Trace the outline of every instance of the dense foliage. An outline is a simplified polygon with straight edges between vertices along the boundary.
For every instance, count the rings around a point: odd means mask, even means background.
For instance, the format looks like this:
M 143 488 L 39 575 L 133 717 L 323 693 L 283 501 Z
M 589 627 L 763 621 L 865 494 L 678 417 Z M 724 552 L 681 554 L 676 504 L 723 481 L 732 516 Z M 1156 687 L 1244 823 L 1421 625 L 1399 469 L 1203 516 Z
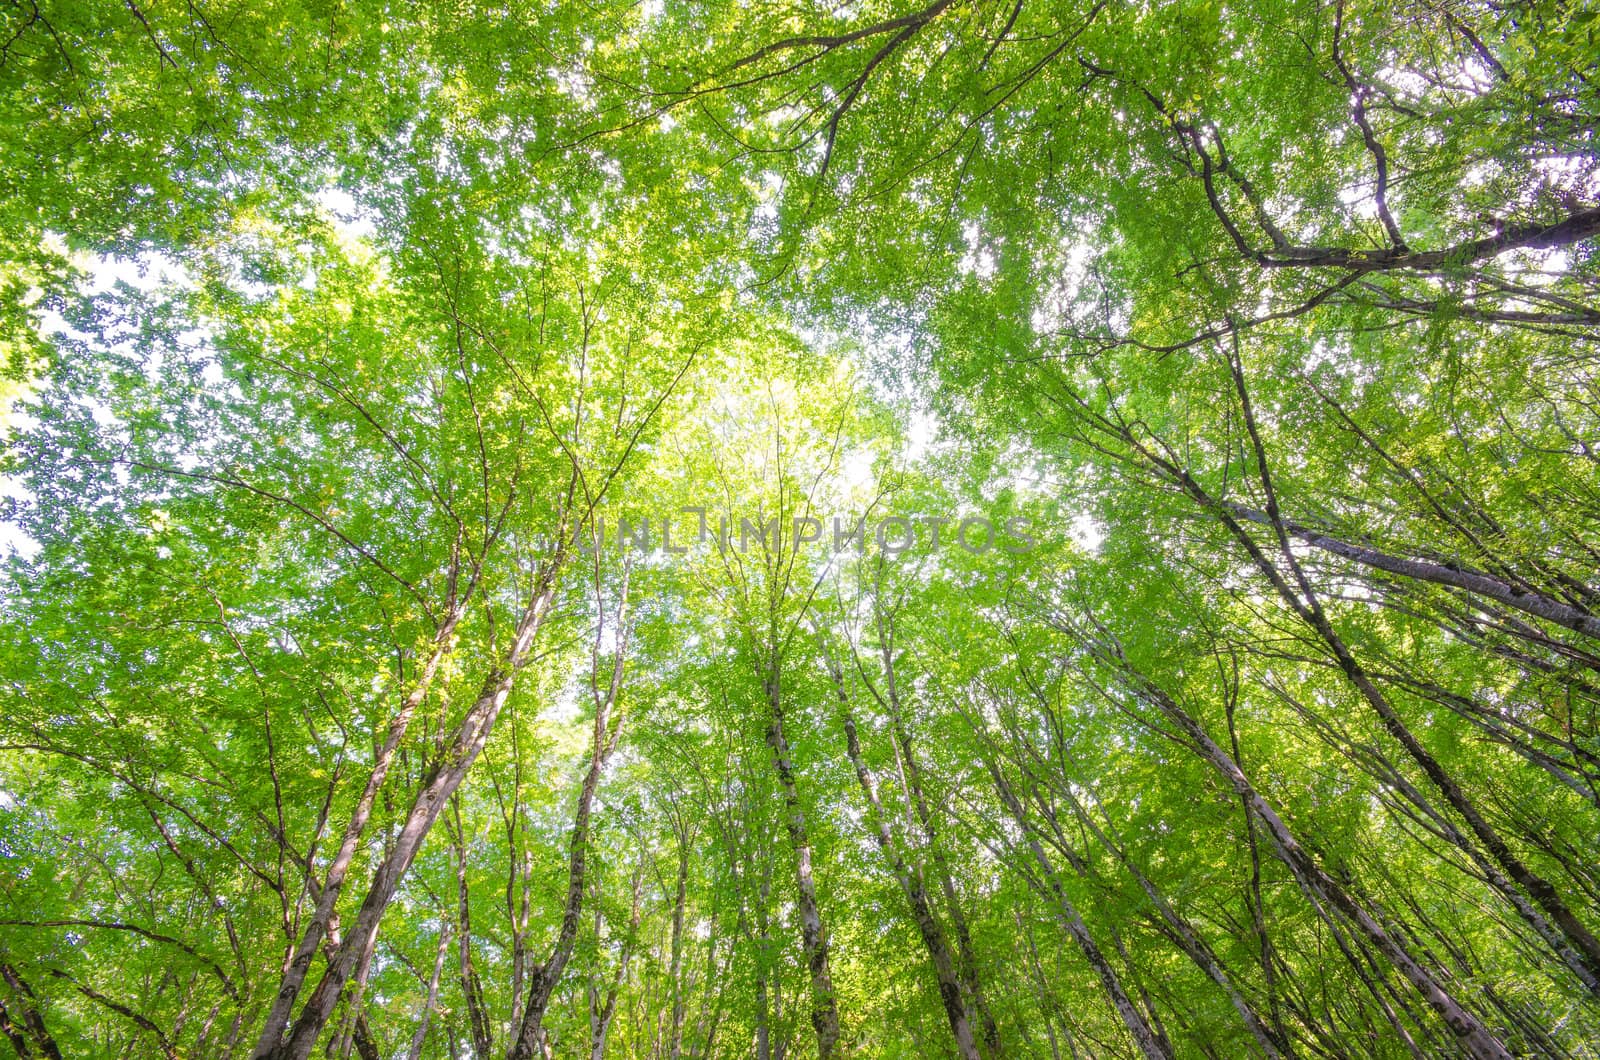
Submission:
M 1595 1057 L 1600 1044 L 1600 10 L 1589 0 L 1235 0 L 805 4 L 687 0 L 483 5 L 329 0 L 10 0 L 0 11 L 0 374 L 7 548 L 0 572 L 0 1032 L 19 1057 L 872 1057 Z

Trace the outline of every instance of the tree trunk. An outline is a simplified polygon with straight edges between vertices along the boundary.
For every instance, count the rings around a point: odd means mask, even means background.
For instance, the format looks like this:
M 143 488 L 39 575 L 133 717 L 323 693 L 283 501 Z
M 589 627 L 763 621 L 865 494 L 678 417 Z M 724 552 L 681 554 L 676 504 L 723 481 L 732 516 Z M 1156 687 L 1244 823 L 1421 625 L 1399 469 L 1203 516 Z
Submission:
M 617 965 L 602 1002 L 598 990 L 591 986 L 590 992 L 591 1060 L 603 1060 L 609 1031 L 615 1016 L 616 1006 L 622 988 L 627 982 L 628 971 L 641 919 L 641 899 L 645 857 L 641 855 L 635 869 L 632 881 L 630 918 L 619 956 Z M 602 924 L 602 918 L 597 904 L 595 928 L 598 937 Z
M 1228 781 L 1266 830 L 1280 859 L 1287 865 L 1313 902 L 1331 904 L 1414 986 L 1450 1030 L 1462 1050 L 1478 1060 L 1510 1060 L 1511 1054 L 1477 1017 L 1459 1003 L 1427 969 L 1411 955 L 1402 942 L 1390 934 L 1375 917 L 1309 854 L 1270 804 L 1257 791 L 1235 762 L 1182 707 L 1149 681 L 1127 671 L 1123 671 L 1136 681 L 1136 691 L 1183 731 L 1205 760 Z
M 1096 823 L 1069 788 L 1060 789 L 1074 814 L 1096 839 L 1133 877 L 1157 911 L 1171 938 L 1192 962 L 1225 993 L 1252 1037 L 1268 1058 L 1279 1060 L 1285 1054 L 1284 1044 L 1269 1027 L 1239 990 L 1206 941 L 1137 865 L 1122 847 Z
M 1600 618 L 1582 609 L 1506 581 L 1485 572 L 1390 554 L 1374 548 L 1342 539 L 1285 518 L 1282 525 L 1287 534 L 1312 546 L 1371 568 L 1417 580 L 1461 589 L 1592 638 L 1600 639 Z M 1226 507 L 1235 516 L 1270 528 L 1273 524 L 1269 514 L 1237 503 L 1227 503 Z
M 992 762 L 986 762 L 997 791 L 1023 836 L 1042 873 L 1046 888 L 1053 901 L 1057 916 L 1099 979 L 1114 1008 L 1145 1060 L 1173 1060 L 1170 1051 L 1123 987 L 1120 978 L 1095 941 L 1080 914 L 1066 893 L 1053 866 L 1028 822 L 1020 802 L 1001 772 Z
M 452 736 L 442 760 L 425 776 L 392 849 L 376 870 L 352 930 L 295 1021 L 287 1040 L 265 1054 L 273 1060 L 306 1060 L 334 1008 L 346 982 L 364 953 L 375 944 L 378 924 L 447 800 L 457 789 L 483 747 L 512 688 L 517 673 L 527 661 L 534 640 L 553 601 L 556 563 L 549 563 L 542 572 L 533 597 L 520 620 L 501 666 L 488 673 L 476 698 Z
M 1143 445 L 1126 426 L 1116 429 L 1116 433 L 1202 507 L 1213 512 L 1243 548 L 1286 605 L 1322 639 L 1342 671 L 1376 715 L 1385 730 L 1395 739 L 1464 821 L 1491 858 L 1550 917 L 1567 943 L 1556 952 L 1592 993 L 1600 997 L 1600 940 L 1575 916 L 1552 885 L 1530 869 L 1504 842 L 1453 778 L 1407 726 L 1355 658 L 1329 620 L 1289 544 L 1289 534 L 1280 513 L 1265 450 L 1256 427 L 1241 368 L 1235 359 L 1230 364 L 1246 427 L 1255 450 L 1257 470 L 1267 499 L 1266 517 L 1276 533 L 1282 555 L 1298 588 L 1298 593 L 1239 522 L 1229 506 L 1213 497 L 1187 471 Z M 1519 913 L 1526 918 L 1527 906 L 1518 902 Z M 1530 922 L 1543 938 L 1551 934 Z
M 873 836 L 910 906 L 912 916 L 934 969 L 938 990 L 959 1056 L 966 1060 L 981 1060 L 968 1017 L 953 957 L 943 931 L 933 911 L 921 872 L 905 860 L 896 843 L 879 797 L 876 779 L 863 758 L 855 720 L 842 672 L 824 646 L 825 657 L 838 699 L 838 708 L 845 732 L 847 754 L 869 806 Z
M 438 629 L 428 658 L 396 715 L 392 718 L 365 785 L 342 836 L 341 843 L 322 883 L 315 907 L 296 948 L 291 955 L 251 1056 L 258 1060 L 277 1055 L 296 1000 L 327 930 L 377 797 L 417 708 L 425 697 L 448 649 L 462 610 L 456 606 Z
M 532 1060 L 546 1036 L 541 1023 L 572 954 L 582 915 L 592 806 L 604 768 L 619 742 L 624 715 L 616 711 L 627 651 L 627 579 L 624 575 L 617 619 L 618 639 L 608 684 L 602 692 L 599 682 L 600 644 L 604 630 L 604 616 L 595 637 L 593 690 L 595 709 L 589 763 L 581 786 L 569 842 L 567 894 L 558 935 L 547 958 L 533 969 L 523 1004 L 522 1017 L 508 1054 L 510 1060 Z
M 459 976 L 468 1018 L 468 1028 L 476 1057 L 490 1057 L 493 1050 L 493 1028 L 485 1002 L 480 978 L 474 963 L 472 949 L 471 901 L 467 872 L 467 849 L 465 837 L 461 830 L 458 798 L 452 797 L 452 809 L 455 814 L 455 842 L 457 858 L 458 911 L 457 950 Z
M 7 963 L 0 963 L 0 977 L 10 989 L 14 1006 L 18 1010 L 21 1026 L 41 1054 L 50 1060 L 62 1060 L 62 1054 L 46 1026 L 38 1007 L 37 998 L 31 987 L 16 968 Z M 12 1031 L 8 1029 L 7 1034 L 15 1042 Z
M 769 710 L 767 741 L 771 747 L 787 813 L 786 827 L 794 853 L 803 949 L 810 973 L 812 992 L 811 1021 L 817 1037 L 819 1060 L 831 1060 L 840 1035 L 838 1011 L 829 964 L 829 937 L 819 911 L 812 865 L 812 853 L 805 814 L 800 801 L 788 743 L 784 731 L 784 711 L 779 679 L 779 664 L 775 655 L 763 682 Z
M 670 1026 L 667 1053 L 669 1060 L 680 1060 L 686 1011 L 686 996 L 682 965 L 684 924 L 685 920 L 691 837 L 687 824 L 679 820 L 677 824 L 679 850 L 669 948 L 669 980 L 671 991 Z
M 431 1017 L 437 1006 L 439 988 L 449 947 L 449 920 L 445 917 L 441 917 L 439 929 L 440 935 L 434 964 L 428 984 L 426 998 L 422 1015 L 417 1028 L 412 1037 L 406 1056 L 407 1060 L 420 1060 L 421 1052 L 429 1026 Z
M 897 763 L 908 803 L 914 810 L 929 851 L 932 868 L 942 891 L 954 931 L 956 943 L 956 969 L 969 1004 L 968 1023 L 974 1010 L 982 1024 L 983 1044 L 990 1057 L 997 1058 L 1002 1055 L 998 1026 L 986 1001 L 979 974 L 976 952 L 947 861 L 942 848 L 941 838 L 925 794 L 920 765 L 916 757 L 900 699 L 894 656 L 895 626 L 892 617 L 885 618 L 880 596 L 875 598 L 874 617 L 878 635 L 888 711 L 893 728 Z

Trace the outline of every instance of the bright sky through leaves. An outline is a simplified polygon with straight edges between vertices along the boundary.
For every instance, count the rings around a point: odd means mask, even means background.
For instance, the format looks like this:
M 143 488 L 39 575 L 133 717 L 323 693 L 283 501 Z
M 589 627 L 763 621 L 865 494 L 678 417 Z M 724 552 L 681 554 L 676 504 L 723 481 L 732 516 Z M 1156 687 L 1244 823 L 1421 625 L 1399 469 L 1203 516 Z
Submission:
M 1592 1058 L 1600 1055 L 1600 11 L 1591 0 L 1523 2 L 917 0 L 840 5 L 656 1 L 437 5 L 352 0 L 19 0 L 0 12 L 0 1055 L 285 1060 L 853 1058 Z

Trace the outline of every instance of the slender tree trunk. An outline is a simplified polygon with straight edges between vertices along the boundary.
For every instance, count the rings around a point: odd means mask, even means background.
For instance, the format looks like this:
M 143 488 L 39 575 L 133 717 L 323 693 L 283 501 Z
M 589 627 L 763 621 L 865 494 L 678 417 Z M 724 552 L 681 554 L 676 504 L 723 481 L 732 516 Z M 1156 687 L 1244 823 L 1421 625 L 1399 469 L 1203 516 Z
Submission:
M 1142 1055 L 1148 1060 L 1173 1060 L 1171 1052 L 1126 991 L 1115 969 L 1103 954 L 1077 909 L 1066 893 L 1055 870 L 1028 821 L 1020 802 L 998 767 L 991 762 L 986 762 L 997 791 L 1017 826 L 1042 873 L 1045 886 L 1052 900 L 1058 918 L 1098 978 L 1113 1007 Z
M 1530 869 L 1480 813 L 1455 780 L 1406 725 L 1334 629 L 1295 556 L 1280 511 L 1265 448 L 1258 431 L 1240 361 L 1236 355 L 1229 361 L 1245 424 L 1255 452 L 1257 471 L 1265 496 L 1268 520 L 1275 530 L 1283 558 L 1300 590 L 1298 596 L 1224 507 L 1221 511 L 1225 522 L 1284 600 L 1321 637 L 1346 675 L 1378 717 L 1384 728 L 1404 749 L 1467 824 L 1489 855 L 1531 898 L 1554 921 L 1567 943 L 1563 946 L 1545 924 L 1520 900 L 1513 904 L 1541 937 L 1551 941 L 1557 953 L 1593 994 L 1600 997 L 1600 940 L 1575 916 L 1552 885 Z
M 1277 1036 L 1243 995 L 1206 941 L 1172 904 L 1156 884 L 1150 880 L 1124 849 L 1096 823 L 1069 789 L 1064 795 L 1075 815 L 1096 839 L 1132 876 L 1155 908 L 1171 937 L 1196 966 L 1225 993 L 1256 1043 L 1270 1060 L 1280 1060 L 1287 1050 L 1286 1043 Z
M 595 709 L 589 762 L 580 791 L 569 841 L 567 894 L 557 937 L 547 958 L 532 970 L 522 1012 L 508 1055 L 509 1060 L 532 1060 L 545 1038 L 542 1020 L 571 957 L 581 920 L 585 889 L 591 813 L 596 793 L 605 768 L 620 739 L 624 716 L 617 708 L 627 650 L 627 581 L 625 576 L 617 618 L 618 642 L 612 662 L 609 682 L 602 692 L 600 685 L 600 643 L 604 628 L 604 619 L 596 633 L 594 653 L 594 697 Z
M 1035 994 L 1053 1060 L 1061 1060 L 1061 1053 L 1054 1020 L 1051 1016 L 1051 1011 L 1055 1006 L 1054 1000 L 1049 994 L 1046 980 L 1031 926 L 1024 921 L 1021 911 L 1013 909 L 1013 920 L 1027 945 L 1028 963 Z M 1077 1060 L 1077 1050 L 1069 1029 L 1063 1027 L 1068 1036 L 1069 1049 L 1073 1060 Z
M 939 883 L 950 917 L 956 940 L 957 972 L 966 995 L 981 1022 L 984 1048 L 993 1059 L 1002 1055 L 998 1025 L 988 1005 L 983 991 L 974 944 L 942 845 L 941 836 L 925 794 L 920 765 L 916 757 L 900 698 L 894 659 L 894 629 L 892 621 L 885 621 L 880 608 L 877 612 L 877 622 L 890 718 L 894 734 L 897 761 L 909 804 L 914 808 L 917 820 L 928 847 L 932 869 Z
M 1600 618 L 1582 609 L 1487 573 L 1425 560 L 1398 556 L 1319 531 L 1288 519 L 1283 519 L 1284 530 L 1297 540 L 1368 567 L 1416 580 L 1460 589 L 1590 637 L 1600 639 Z M 1225 505 L 1236 517 L 1269 527 L 1273 525 L 1270 514 L 1236 503 Z
M 774 1060 L 771 1038 L 771 1004 L 768 985 L 771 968 L 771 934 L 767 905 L 770 895 L 770 870 L 763 873 L 758 895 L 755 916 L 756 921 L 754 990 L 756 1003 L 754 1016 L 757 1060 Z
M 427 988 L 426 998 L 422 1015 L 408 1048 L 405 1060 L 420 1060 L 422 1048 L 425 1041 L 431 1018 L 437 1006 L 440 983 L 449 948 L 450 925 L 447 917 L 441 917 L 439 928 L 440 935 L 435 960 Z
M 1409 811 L 1391 801 L 1392 808 L 1407 815 L 1468 856 L 1489 885 L 1504 898 L 1547 946 L 1563 960 L 1585 986 L 1594 991 L 1597 983 L 1589 974 L 1580 956 L 1571 949 L 1564 938 L 1519 889 L 1481 849 L 1462 833 L 1454 821 L 1442 811 L 1395 766 L 1381 750 L 1373 748 L 1352 756 L 1357 765 L 1415 809 Z M 1303 717 L 1313 717 L 1310 708 L 1276 686 L 1273 690 Z
M 1277 534 L 1279 549 L 1298 589 L 1293 588 L 1251 535 L 1243 528 L 1229 506 L 1213 497 L 1188 472 L 1140 441 L 1126 425 L 1112 428 L 1115 434 L 1201 506 L 1214 513 L 1291 610 L 1320 637 L 1347 678 L 1377 716 L 1385 731 L 1395 739 L 1464 821 L 1493 861 L 1550 917 L 1566 942 L 1555 950 L 1592 993 L 1600 997 L 1600 940 L 1569 908 L 1555 888 L 1526 865 L 1481 814 L 1456 781 L 1408 727 L 1335 631 L 1295 556 L 1279 510 L 1264 445 L 1259 436 L 1240 365 L 1236 357 L 1229 362 L 1247 430 L 1255 451 L 1257 471 L 1267 500 L 1265 515 Z M 1552 933 L 1529 921 L 1542 938 L 1550 938 Z M 1526 919 L 1529 906 L 1517 902 L 1519 913 Z
M 940 996 L 959 1056 L 966 1060 L 981 1060 L 968 1017 L 953 957 L 941 926 L 933 911 L 921 871 L 905 860 L 895 840 L 879 796 L 876 778 L 863 759 L 855 718 L 842 672 L 824 646 L 825 657 L 838 700 L 838 708 L 846 736 L 846 748 L 860 787 L 868 802 L 873 836 L 908 902 L 912 915 L 933 967 Z
M 569 893 L 557 939 L 550 955 L 532 971 L 524 1006 L 522 1026 L 511 1054 L 512 1060 L 524 1060 L 532 1056 L 535 1039 L 542 1033 L 542 1020 L 571 955 L 582 905 L 581 892 L 586 863 L 590 815 L 595 791 L 599 782 L 600 764 L 596 759 L 585 779 L 569 847 Z
M 683 980 L 683 943 L 690 855 L 691 834 L 686 822 L 679 820 L 677 824 L 678 840 L 678 862 L 669 947 L 669 981 L 671 989 L 671 1007 L 667 1054 L 670 1060 L 680 1060 L 686 1011 L 686 992 Z
M 331 920 L 378 795 L 418 706 L 422 703 L 447 652 L 462 610 L 454 606 L 434 637 L 429 654 L 399 710 L 391 720 L 364 787 L 349 820 L 300 941 L 291 955 L 252 1054 L 253 1060 L 263 1060 L 278 1053 L 296 1001 Z
M 452 811 L 455 816 L 453 835 L 456 850 L 458 903 L 457 953 L 459 977 L 468 1018 L 468 1028 L 476 1057 L 490 1057 L 493 1050 L 493 1028 L 483 994 L 481 982 L 473 958 L 470 890 L 467 873 L 467 847 L 460 820 L 459 799 L 452 796 Z
M 705 965 L 702 980 L 704 987 L 700 994 L 694 1034 L 687 1055 L 692 1059 L 713 1057 L 716 1037 L 721 1024 L 728 994 L 721 986 L 727 979 L 732 966 L 734 947 L 729 945 L 719 967 L 717 957 L 720 942 L 719 931 L 720 922 L 714 897 L 705 950 Z
M 424 778 L 391 851 L 377 869 L 351 931 L 292 1026 L 287 1040 L 266 1054 L 273 1060 L 306 1060 L 334 1008 L 346 982 L 364 953 L 374 945 L 378 924 L 447 800 L 456 790 L 481 751 L 512 688 L 517 673 L 527 661 L 534 640 L 552 604 L 557 560 L 546 565 L 532 598 L 518 624 L 501 666 L 488 673 L 478 694 L 455 731 L 443 758 Z
M 590 1060 L 604 1060 L 606 1045 L 621 991 L 627 981 L 629 967 L 641 921 L 641 901 L 645 859 L 641 854 L 632 877 L 630 917 L 626 934 L 621 947 L 616 968 L 602 1000 L 598 989 L 590 987 Z M 603 920 L 597 900 L 595 928 L 598 938 Z
M 1251 873 L 1246 894 L 1246 902 L 1258 948 L 1258 959 L 1263 975 L 1270 1017 L 1276 1040 L 1289 1050 L 1291 1039 L 1283 1023 L 1280 1007 L 1274 949 L 1266 923 L 1261 887 L 1261 860 L 1256 821 L 1247 802 L 1241 798 L 1240 802 L 1250 859 Z M 1242 755 L 1235 722 L 1238 688 L 1237 667 L 1235 665 L 1231 684 L 1226 695 L 1225 707 L 1231 754 L 1236 764 L 1243 770 Z
M 593 800 L 604 762 L 597 754 L 591 761 L 582 786 L 569 845 L 569 886 L 558 934 L 548 957 L 532 969 L 523 1007 L 522 1020 L 509 1054 L 510 1060 L 529 1060 L 537 1055 L 544 1035 L 542 1021 L 572 953 L 582 912 L 582 891 L 586 866 L 589 826 Z
M 797 908 L 800 919 L 803 949 L 810 974 L 812 992 L 811 1021 L 817 1037 L 819 1060 L 831 1060 L 840 1035 L 839 1019 L 829 963 L 829 936 L 820 914 L 812 865 L 812 852 L 805 813 L 801 805 L 789 747 L 784 729 L 785 717 L 779 679 L 779 665 L 775 655 L 763 680 L 769 711 L 767 741 L 771 747 L 787 813 L 786 826 L 794 853 L 797 887 Z
M 532 862 L 530 853 L 524 849 L 512 864 L 507 886 L 506 902 L 512 937 L 511 980 L 512 999 L 508 1027 L 520 1027 L 528 954 L 527 936 L 531 915 Z
M 1316 861 L 1225 751 L 1211 739 L 1197 721 L 1163 691 L 1122 666 L 1125 672 L 1136 681 L 1138 693 L 1181 729 L 1205 760 L 1229 782 L 1269 833 L 1276 852 L 1314 902 L 1330 904 L 1414 986 L 1450 1030 L 1462 1050 L 1478 1060 L 1509 1060 L 1511 1053 L 1479 1020 L 1448 992 L 1435 975 L 1414 958 L 1402 942 L 1387 931 L 1375 917 Z

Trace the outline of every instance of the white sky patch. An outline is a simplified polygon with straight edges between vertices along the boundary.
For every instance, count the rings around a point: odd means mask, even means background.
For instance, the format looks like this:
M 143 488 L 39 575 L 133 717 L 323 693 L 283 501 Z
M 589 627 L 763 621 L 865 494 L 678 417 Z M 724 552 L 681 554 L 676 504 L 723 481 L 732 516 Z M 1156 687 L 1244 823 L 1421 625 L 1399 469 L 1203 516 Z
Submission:
M 938 423 L 936 417 L 931 413 L 924 410 L 917 410 L 912 413 L 907 429 L 904 450 L 905 458 L 910 462 L 917 462 L 926 454 L 937 433 Z
M 357 243 L 371 240 L 376 234 L 376 214 L 358 203 L 347 190 L 337 187 L 326 187 L 315 194 L 314 200 L 324 213 L 330 223 L 344 240 Z
M 959 271 L 963 274 L 976 276 L 978 279 L 986 281 L 993 278 L 997 269 L 997 259 L 993 247 L 989 241 L 984 238 L 981 227 L 976 221 L 963 222 L 962 231 L 963 239 L 966 244 L 966 250 L 958 264 Z
M 587 70 L 579 63 L 574 63 L 565 68 L 552 67 L 547 69 L 547 74 L 559 90 L 581 106 L 588 108 L 594 105 L 590 79 Z
M 158 252 L 145 252 L 133 257 L 77 253 L 72 256 L 72 264 L 87 275 L 80 288 L 84 293 L 94 296 L 110 293 L 121 282 L 144 294 L 148 294 L 165 285 L 192 288 L 194 284 L 191 276 L 181 264 L 166 254 Z M 43 310 L 38 317 L 38 331 L 46 338 L 59 334 L 81 339 L 87 337 L 70 327 L 60 314 L 52 310 Z
M 1362 182 L 1346 186 L 1339 191 L 1339 200 L 1359 218 L 1370 220 L 1377 217 L 1376 200 L 1371 182 Z
M 1398 91 L 1402 96 L 1414 99 L 1422 99 L 1428 92 L 1430 85 L 1426 78 L 1417 73 L 1392 66 L 1384 66 L 1378 72 L 1379 79 L 1385 84 Z
M 146 294 L 168 283 L 184 287 L 193 287 L 192 280 L 182 265 L 166 254 L 159 252 L 145 252 L 131 258 L 81 255 L 75 264 L 86 267 L 91 277 L 87 289 L 90 294 L 108 293 L 119 283 L 124 283 Z
M 769 124 L 775 127 L 780 127 L 788 125 L 800 118 L 805 113 L 802 109 L 793 105 L 785 105 L 776 108 L 767 113 L 766 119 Z
M 870 490 L 874 479 L 873 470 L 875 456 L 868 450 L 856 450 L 846 454 L 842 459 L 839 477 L 843 490 L 847 496 L 865 495 Z
M 6 445 L 15 432 L 31 428 L 36 422 L 34 418 L 24 412 L 13 410 L 12 403 L 29 397 L 35 384 L 31 381 L 13 389 L 10 383 L 0 383 L 0 446 Z M 14 553 L 30 561 L 39 551 L 40 544 L 9 519 L 0 517 L 0 555 Z M 31 503 L 34 497 L 15 476 L 0 476 L 0 514 L 6 512 L 13 502 L 19 504 Z
M 750 225 L 752 237 L 765 242 L 773 241 L 778 236 L 779 199 L 783 185 L 782 175 L 768 170 L 761 175 L 759 190 L 759 202 L 752 212 Z
M 581 683 L 570 683 L 562 688 L 551 705 L 542 715 L 542 719 L 557 725 L 568 725 L 576 723 L 582 717 L 582 705 L 579 698 Z
M 1036 334 L 1045 335 L 1061 330 L 1075 319 L 1074 308 L 1081 298 L 1083 289 L 1090 277 L 1090 268 L 1095 252 L 1092 245 L 1082 240 L 1070 240 L 1066 242 L 1065 260 L 1053 284 L 1033 312 L 1030 322 Z
M 25 532 L 19 525 L 8 519 L 0 519 L 0 552 L 18 555 L 25 560 L 32 560 L 41 548 L 40 543 Z M 32 494 L 12 477 L 0 481 L 0 503 L 8 503 L 13 500 L 19 503 L 28 503 L 33 499 Z
M 1555 155 L 1536 160 L 1532 166 L 1552 183 L 1570 187 L 1582 196 L 1593 199 L 1600 196 L 1600 166 L 1591 155 Z
M 1070 525 L 1070 533 L 1075 543 L 1088 552 L 1097 552 L 1105 537 L 1105 530 L 1094 517 L 1086 513 L 1081 513 L 1074 517 Z
M 146 296 L 166 286 L 192 290 L 195 280 L 179 261 L 162 252 L 144 252 L 133 256 L 99 255 L 77 252 L 71 255 L 72 264 L 84 275 L 79 284 L 80 292 L 92 297 L 108 295 L 122 283 Z M 33 417 L 10 407 L 13 401 L 27 399 L 36 381 L 10 394 L 0 394 L 0 445 L 17 433 L 37 425 Z M 27 561 L 37 555 L 42 546 L 13 521 L 0 518 L 0 553 L 15 553 Z M 73 329 L 59 312 L 47 309 L 37 312 L 35 326 L 46 342 L 57 336 L 88 342 L 92 337 Z M 14 475 L 0 478 L 0 512 L 12 502 L 28 505 L 35 498 Z M 97 424 L 114 427 L 119 420 L 110 406 L 95 397 L 81 399 Z M 209 342 L 210 334 L 205 328 L 190 328 L 176 337 L 185 346 L 195 347 Z M 224 379 L 221 367 L 213 360 L 203 366 L 201 376 L 208 385 L 220 385 Z M 53 232 L 45 237 L 46 246 L 59 253 L 67 252 L 65 241 Z M 159 353 L 147 368 L 152 374 L 159 369 Z

